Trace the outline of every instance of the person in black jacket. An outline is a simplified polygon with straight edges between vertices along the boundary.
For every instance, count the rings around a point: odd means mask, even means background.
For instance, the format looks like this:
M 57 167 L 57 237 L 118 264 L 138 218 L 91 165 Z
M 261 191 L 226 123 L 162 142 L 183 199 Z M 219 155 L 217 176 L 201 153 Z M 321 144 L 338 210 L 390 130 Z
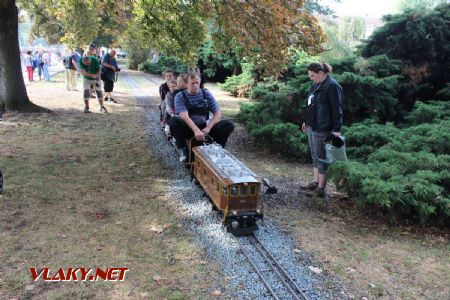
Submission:
M 313 83 L 307 98 L 306 109 L 306 120 L 302 125 L 302 130 L 308 134 L 308 142 L 311 152 L 313 163 L 314 181 L 302 187 L 313 191 L 316 196 L 325 197 L 326 175 L 327 165 L 320 160 L 326 160 L 326 155 L 323 141 L 330 132 L 336 136 L 340 136 L 343 122 L 343 91 L 341 86 L 330 75 L 332 70 L 331 66 L 324 63 L 314 62 L 307 67 L 308 74 Z

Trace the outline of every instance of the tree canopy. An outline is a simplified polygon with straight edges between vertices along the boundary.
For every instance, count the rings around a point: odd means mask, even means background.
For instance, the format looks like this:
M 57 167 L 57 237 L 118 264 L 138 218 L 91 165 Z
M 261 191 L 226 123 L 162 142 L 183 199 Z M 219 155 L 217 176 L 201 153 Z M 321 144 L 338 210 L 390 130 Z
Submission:
M 134 22 L 140 25 L 138 29 L 141 37 L 150 41 L 153 47 L 169 55 L 173 55 L 186 61 L 195 61 L 198 49 L 209 35 L 214 41 L 217 49 L 228 50 L 232 42 L 236 44 L 242 56 L 248 56 L 257 66 L 269 73 L 276 73 L 282 70 L 287 60 L 289 46 L 296 46 L 311 52 L 318 52 L 324 36 L 315 18 L 304 10 L 304 1 L 287 0 L 283 1 L 263 0 L 233 1 L 205 0 L 201 1 L 153 0 L 141 0 L 136 2 L 133 12 L 135 16 Z

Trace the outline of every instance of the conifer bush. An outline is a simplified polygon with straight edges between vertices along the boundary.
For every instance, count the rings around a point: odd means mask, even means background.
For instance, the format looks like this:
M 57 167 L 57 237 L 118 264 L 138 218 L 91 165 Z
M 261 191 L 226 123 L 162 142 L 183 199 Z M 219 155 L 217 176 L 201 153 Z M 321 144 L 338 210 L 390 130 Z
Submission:
M 338 188 L 345 190 L 351 196 L 355 196 L 360 207 L 375 207 L 383 210 L 390 216 L 396 218 L 401 217 L 419 221 L 424 223 L 430 221 L 443 223 L 450 222 L 450 155 L 450 114 L 444 109 L 448 106 L 447 102 L 432 101 L 428 104 L 422 103 L 417 103 L 416 108 L 406 119 L 410 121 L 406 128 L 399 129 L 390 124 L 383 129 L 381 125 L 368 122 L 357 124 L 346 129 L 350 161 L 346 163 L 338 162 L 331 166 L 328 173 Z M 415 122 L 414 116 L 420 118 L 425 111 L 428 116 L 433 116 L 430 123 Z M 369 145 L 362 151 L 356 150 L 364 144 Z

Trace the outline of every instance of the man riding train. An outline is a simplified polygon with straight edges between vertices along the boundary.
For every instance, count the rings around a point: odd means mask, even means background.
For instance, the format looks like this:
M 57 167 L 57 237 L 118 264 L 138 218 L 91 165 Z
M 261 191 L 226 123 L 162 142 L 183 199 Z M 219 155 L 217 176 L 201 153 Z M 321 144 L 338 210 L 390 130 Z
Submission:
M 177 147 L 181 152 L 180 161 L 184 162 L 189 155 L 189 151 L 187 147 L 186 140 L 195 136 L 197 141 L 205 141 L 207 135 L 224 148 L 229 136 L 234 131 L 234 124 L 230 121 L 221 119 L 222 116 L 219 105 L 213 96 L 208 90 L 200 88 L 201 77 L 198 73 L 193 72 L 188 74 L 188 84 L 187 89 L 176 94 L 174 101 L 176 115 L 171 118 L 169 122 L 171 132 L 176 141 Z M 213 118 L 209 119 L 210 111 Z

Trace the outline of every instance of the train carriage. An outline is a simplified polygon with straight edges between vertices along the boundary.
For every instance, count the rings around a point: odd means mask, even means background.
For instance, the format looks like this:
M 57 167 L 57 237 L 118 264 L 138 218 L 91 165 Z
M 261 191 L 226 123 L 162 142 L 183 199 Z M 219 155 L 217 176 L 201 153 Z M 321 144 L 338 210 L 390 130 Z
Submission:
M 191 168 L 193 174 L 214 204 L 223 214 L 223 221 L 229 231 L 235 234 L 247 234 L 257 229 L 258 225 L 262 224 L 263 215 L 260 210 L 259 195 L 260 197 L 260 188 L 262 180 L 233 155 L 219 145 L 215 144 L 210 144 L 191 148 L 193 156 Z

